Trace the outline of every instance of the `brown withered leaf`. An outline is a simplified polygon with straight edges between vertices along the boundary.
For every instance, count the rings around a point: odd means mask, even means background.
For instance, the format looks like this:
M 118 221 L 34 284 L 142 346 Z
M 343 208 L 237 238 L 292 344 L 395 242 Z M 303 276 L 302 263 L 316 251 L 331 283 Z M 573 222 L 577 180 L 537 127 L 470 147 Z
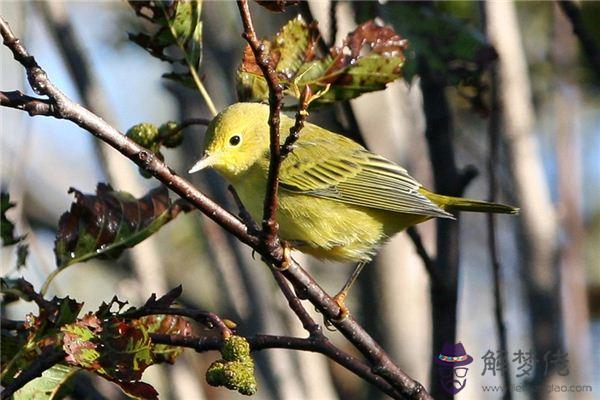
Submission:
M 171 306 L 175 300 L 181 296 L 183 290 L 181 285 L 179 285 L 172 289 L 164 295 L 157 299 L 155 293 L 153 293 L 143 306 L 142 305 L 141 309 L 148 308 L 167 308 Z
M 362 24 L 349 34 L 341 46 L 330 48 L 328 54 L 317 58 L 316 45 L 319 37 L 316 25 L 308 25 L 300 16 L 287 23 L 272 41 L 262 41 L 275 63 L 280 81 L 284 86 L 286 95 L 299 97 L 303 87 L 308 85 L 314 94 L 323 89 L 327 91 L 311 104 L 317 105 L 355 98 L 364 93 L 385 89 L 386 85 L 402 76 L 402 68 L 405 58 L 404 53 L 408 46 L 408 42 L 395 33 L 392 28 L 373 20 Z M 240 100 L 262 101 L 268 99 L 268 89 L 264 76 L 258 67 L 252 51 L 246 46 L 238 73 L 237 83 Z
M 143 372 L 146 368 L 154 363 L 152 352 L 152 345 L 146 327 L 137 320 L 126 320 L 112 316 L 102 321 L 93 314 L 89 314 L 84 318 L 80 319 L 73 323 L 62 327 L 63 337 L 63 349 L 67 354 L 66 360 L 73 365 L 93 371 L 114 381 L 123 381 L 128 382 L 140 380 Z
M 130 397 L 134 399 L 147 400 L 159 400 L 158 392 L 154 388 L 154 387 L 147 383 L 139 381 L 136 382 L 112 381 L 116 384 Z
M 295 5 L 299 3 L 299 0 L 256 0 L 257 3 L 267 9 L 274 12 L 281 12 L 285 11 L 286 6 Z
M 61 216 L 55 243 L 55 252 L 58 268 L 63 268 L 74 263 L 83 262 L 93 258 L 114 259 L 118 258 L 125 249 L 132 247 L 139 243 L 156 232 L 164 225 L 172 220 L 182 211 L 186 212 L 191 209 L 188 204 L 179 200 L 171 204 L 167 189 L 163 186 L 152 190 L 142 198 L 137 199 L 127 192 L 113 190 L 108 184 L 99 183 L 95 194 L 84 194 L 72 188 L 68 191 L 75 194 L 76 200 L 72 205 L 70 211 Z
M 189 336 L 192 332 L 192 327 L 188 320 L 183 317 L 172 315 L 151 315 L 140 318 L 140 323 L 143 324 L 150 333 L 156 333 L 172 335 L 178 335 Z M 165 362 L 173 364 L 177 357 L 183 352 L 183 348 L 179 347 L 159 344 L 154 344 L 152 351 L 156 363 Z

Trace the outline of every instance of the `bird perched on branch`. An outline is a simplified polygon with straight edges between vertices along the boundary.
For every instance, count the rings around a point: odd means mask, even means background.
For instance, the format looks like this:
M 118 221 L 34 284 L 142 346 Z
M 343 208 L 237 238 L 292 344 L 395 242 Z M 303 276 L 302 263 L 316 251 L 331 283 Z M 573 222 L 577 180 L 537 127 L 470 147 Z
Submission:
M 293 151 L 282 161 L 279 177 L 279 200 L 276 217 L 279 227 L 279 236 L 294 248 L 322 259 L 359 262 L 359 266 L 342 290 L 336 297 L 342 305 L 347 292 L 363 266 L 387 239 L 406 228 L 435 217 L 453 218 L 452 212 L 463 211 L 516 214 L 518 209 L 505 205 L 441 195 L 430 192 L 409 175 L 405 169 L 381 156 L 371 152 L 352 140 L 311 123 L 306 123 L 293 147 Z M 210 124 L 206 133 L 204 156 L 189 170 L 190 174 L 210 166 L 233 185 L 243 204 L 255 220 L 259 221 L 262 217 L 270 161 L 269 107 L 259 103 L 236 103 L 220 113 Z M 280 131 L 284 137 L 296 121 L 282 114 Z

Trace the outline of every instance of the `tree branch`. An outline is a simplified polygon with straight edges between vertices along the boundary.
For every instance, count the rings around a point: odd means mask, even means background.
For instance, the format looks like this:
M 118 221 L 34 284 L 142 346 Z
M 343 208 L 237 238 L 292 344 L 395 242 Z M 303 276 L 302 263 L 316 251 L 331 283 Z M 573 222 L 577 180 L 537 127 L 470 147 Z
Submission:
M 12 320 L 2 317 L 0 319 L 0 328 L 3 329 L 8 330 L 21 331 L 25 329 L 25 326 L 24 321 L 18 321 Z
M 299 139 L 300 133 L 304 126 L 304 123 L 308 115 L 307 110 L 312 97 L 312 93 L 309 85 L 306 85 L 301 95 L 297 112 L 295 118 L 295 124 L 290 128 L 289 133 L 284 143 L 281 147 L 281 152 L 280 156 L 282 160 L 290 154 L 293 150 L 294 143 Z
M 276 220 L 276 212 L 278 204 L 278 179 L 281 162 L 280 133 L 280 115 L 283 104 L 283 89 L 279 82 L 273 61 L 269 53 L 257 37 L 253 26 L 247 0 L 239 0 L 238 4 L 244 29 L 242 36 L 246 39 L 255 57 L 257 64 L 265 77 L 269 90 L 269 100 L 270 110 L 268 123 L 270 128 L 270 158 L 268 178 L 263 213 L 263 231 L 266 246 L 272 251 L 281 251 L 281 246 L 277 237 L 278 226 Z
M 269 335 L 256 335 L 245 337 L 252 351 L 257 351 L 276 348 L 315 352 L 326 356 L 376 387 L 395 399 L 403 398 L 388 382 L 373 372 L 370 367 L 352 355 L 337 348 L 324 336 L 303 338 Z M 173 335 L 149 333 L 153 343 L 190 348 L 198 352 L 220 350 L 224 343 L 221 337 L 195 337 L 180 335 Z
M 59 116 L 53 105 L 50 101 L 33 97 L 26 95 L 20 91 L 0 91 L 0 105 L 25 111 L 31 116 L 50 116 L 59 118 Z
M 285 264 L 280 246 L 273 248 L 266 247 L 261 238 L 250 233 L 245 225 L 236 217 L 222 208 L 199 191 L 188 181 L 179 176 L 149 150 L 139 146 L 93 113 L 71 100 L 50 81 L 46 74 L 13 34 L 6 22 L 0 18 L 0 29 L 5 45 L 12 51 L 14 58 L 26 68 L 29 82 L 36 93 L 48 97 L 55 109 L 56 117 L 69 120 L 110 145 L 139 166 L 146 170 L 180 196 L 185 199 L 241 241 L 260 253 L 268 264 L 280 268 Z M 351 315 L 342 322 L 333 322 L 336 327 L 368 360 L 374 373 L 382 377 L 403 396 L 412 399 L 431 399 L 421 384 L 412 379 L 393 363 L 389 356 Z M 300 265 L 292 264 L 282 273 L 294 286 L 301 297 L 309 300 L 329 320 L 335 320 L 340 313 L 340 309 L 338 305 Z M 277 153 L 280 146 L 277 140 Z
M 318 335 L 322 336 L 321 328 L 308 313 L 295 293 L 291 290 L 281 272 L 272 269 L 273 276 L 287 300 L 290 307 L 302 323 L 305 330 L 311 335 Z

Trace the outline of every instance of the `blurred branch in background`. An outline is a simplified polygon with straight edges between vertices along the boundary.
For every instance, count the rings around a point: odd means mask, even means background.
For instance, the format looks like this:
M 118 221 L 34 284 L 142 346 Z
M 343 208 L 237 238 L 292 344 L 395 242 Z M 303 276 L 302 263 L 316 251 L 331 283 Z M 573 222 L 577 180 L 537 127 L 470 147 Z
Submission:
M 577 66 L 578 48 L 575 33 L 581 42 L 591 64 L 600 69 L 600 54 L 596 45 L 595 63 L 590 53 L 595 44 L 586 44 L 583 40 L 592 41 L 581 25 L 577 25 L 569 10 L 574 6 L 579 14 L 579 7 L 570 1 L 561 1 L 553 7 L 554 24 L 552 56 L 554 68 L 554 81 L 555 89 L 552 101 L 556 120 L 555 126 L 558 198 L 558 217 L 564 238 L 560 245 L 560 300 L 564 330 L 564 344 L 569 355 L 573 372 L 567 378 L 570 384 L 593 381 L 591 371 L 593 349 L 590 334 L 589 311 L 586 293 L 585 247 L 585 229 L 583 219 L 583 195 L 581 137 L 581 116 L 582 96 L 574 72 Z M 590 398 L 590 394 L 578 394 L 576 398 Z M 580 15 L 577 23 L 582 23 Z
M 504 276 L 497 241 L 497 223 L 495 214 L 487 214 L 488 241 L 489 255 L 491 262 L 493 286 L 494 314 L 500 354 L 509 354 L 506 323 L 504 294 L 506 289 L 504 282 Z M 498 195 L 498 175 L 501 132 L 501 109 L 498 89 L 499 85 L 498 73 L 496 65 L 492 65 L 490 69 L 490 107 L 488 119 L 488 161 L 487 165 L 488 191 L 488 201 L 496 202 Z M 482 29 L 487 37 L 487 25 L 486 8 L 484 3 L 479 3 L 479 12 L 482 25 Z M 511 387 L 511 373 L 507 367 L 500 372 L 504 387 Z M 506 389 L 503 394 L 503 400 L 512 400 L 512 391 Z
M 569 21 L 571 25 L 573 33 L 577 36 L 586 57 L 596 75 L 600 78 L 600 48 L 591 35 L 585 26 L 582 17 L 580 4 L 578 2 L 571 0 L 558 0 L 557 2 L 562 11 Z
M 454 196 L 461 196 L 469 182 L 476 175 L 472 170 L 461 172 L 457 169 L 454 151 L 453 130 L 448 101 L 445 92 L 445 85 L 439 82 L 432 76 L 429 63 L 422 57 L 418 67 L 421 80 L 421 89 L 423 93 L 424 108 L 427 127 L 425 133 L 427 139 L 434 178 L 434 188 L 437 193 Z M 432 305 L 433 336 L 432 345 L 432 354 L 436 354 L 447 343 L 456 343 L 458 286 L 459 260 L 459 220 L 454 221 L 437 219 L 436 254 L 433 271 L 437 271 L 434 275 L 430 275 L 431 283 L 430 289 Z M 453 398 L 442 386 L 438 368 L 432 363 L 430 378 L 433 396 L 437 399 Z
M 549 190 L 543 170 L 538 147 L 533 132 L 535 115 L 531 98 L 530 82 L 514 2 L 486 2 L 487 34 L 499 54 L 498 69 L 499 84 L 498 88 L 501 104 L 502 132 L 517 196 L 518 204 L 521 208 L 521 250 L 523 254 L 523 263 L 522 274 L 529 302 L 529 311 L 531 335 L 536 354 L 544 354 L 562 349 L 561 337 L 562 325 L 560 316 L 558 271 L 556 263 L 557 249 L 557 231 L 555 211 L 551 203 Z M 536 369 L 533 388 L 536 393 L 534 397 L 540 397 L 544 382 L 552 378 L 552 374 Z

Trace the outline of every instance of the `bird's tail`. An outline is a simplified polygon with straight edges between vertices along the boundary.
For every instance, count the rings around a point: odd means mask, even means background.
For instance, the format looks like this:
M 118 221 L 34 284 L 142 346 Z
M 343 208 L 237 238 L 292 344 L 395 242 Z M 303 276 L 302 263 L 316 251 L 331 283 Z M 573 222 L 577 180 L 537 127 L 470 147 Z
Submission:
M 421 188 L 420 190 L 426 197 L 446 211 L 462 211 L 477 212 L 492 213 L 515 214 L 519 214 L 519 208 L 501 204 L 464 198 L 448 196 L 433 193 Z

